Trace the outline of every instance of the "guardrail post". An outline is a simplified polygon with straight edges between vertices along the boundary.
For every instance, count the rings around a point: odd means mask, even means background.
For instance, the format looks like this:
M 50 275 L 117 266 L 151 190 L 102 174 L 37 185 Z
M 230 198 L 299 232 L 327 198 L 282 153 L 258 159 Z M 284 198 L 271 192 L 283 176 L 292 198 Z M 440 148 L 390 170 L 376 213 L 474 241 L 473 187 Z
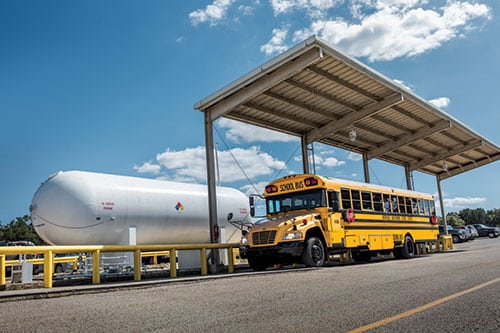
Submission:
M 136 249 L 134 252 L 134 280 L 136 281 L 140 281 L 141 279 L 141 251 L 140 249 Z
M 50 249 L 44 253 L 44 288 L 52 288 L 52 283 L 53 265 L 53 253 Z
M 233 247 L 229 247 L 228 250 L 228 272 L 230 273 L 234 273 L 234 258 Z
M 169 253 L 170 261 L 170 277 L 173 278 L 177 277 L 177 266 L 176 268 L 177 262 L 177 253 L 176 249 L 172 248 L 174 249 L 170 249 Z M 173 259 L 173 263 L 172 261 Z
M 6 285 L 5 267 L 5 257 L 4 255 L 0 255 L 0 286 L 2 286 Z
M 200 251 L 201 270 L 201 275 L 207 275 L 207 259 L 206 252 L 207 254 L 206 248 L 201 248 Z
M 100 250 L 96 250 L 92 252 L 92 283 L 95 284 L 100 284 Z

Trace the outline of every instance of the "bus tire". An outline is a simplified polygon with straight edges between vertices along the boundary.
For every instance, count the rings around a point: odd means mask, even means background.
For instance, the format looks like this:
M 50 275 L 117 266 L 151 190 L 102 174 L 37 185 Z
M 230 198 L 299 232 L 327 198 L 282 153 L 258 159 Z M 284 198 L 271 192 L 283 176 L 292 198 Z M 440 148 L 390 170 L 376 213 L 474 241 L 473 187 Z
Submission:
M 404 243 L 402 248 L 400 248 L 400 258 L 405 259 L 410 259 L 414 257 L 415 255 L 415 245 L 411 236 L 406 234 Z
M 268 265 L 267 261 L 262 258 L 254 257 L 249 257 L 248 260 L 249 265 L 252 270 L 255 271 L 265 271 L 269 265 Z
M 54 271 L 54 273 L 62 273 L 64 272 L 62 264 L 58 264 L 60 263 L 56 264 Z
M 311 237 L 306 240 L 304 249 L 302 253 L 302 260 L 305 265 L 309 267 L 318 267 L 323 266 L 326 258 L 324 245 L 320 239 L 316 237 Z

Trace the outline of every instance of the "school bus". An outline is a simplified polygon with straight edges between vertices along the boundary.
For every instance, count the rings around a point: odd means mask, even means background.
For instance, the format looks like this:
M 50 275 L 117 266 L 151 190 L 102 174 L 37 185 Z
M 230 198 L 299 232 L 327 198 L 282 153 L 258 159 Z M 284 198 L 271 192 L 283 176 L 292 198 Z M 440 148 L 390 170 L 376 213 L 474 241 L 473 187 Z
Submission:
M 369 261 L 374 255 L 392 253 L 397 258 L 413 258 L 416 253 L 416 245 L 438 241 L 438 228 L 433 195 L 412 191 L 326 177 L 313 174 L 288 175 L 266 185 L 263 197 L 266 202 L 266 218 L 254 223 L 248 231 L 244 231 L 239 248 L 241 257 L 247 259 L 251 268 L 258 271 L 277 264 L 301 263 L 311 267 L 323 265 L 330 255 L 350 252 L 354 261 Z M 254 203 L 251 199 L 251 213 L 255 212 Z

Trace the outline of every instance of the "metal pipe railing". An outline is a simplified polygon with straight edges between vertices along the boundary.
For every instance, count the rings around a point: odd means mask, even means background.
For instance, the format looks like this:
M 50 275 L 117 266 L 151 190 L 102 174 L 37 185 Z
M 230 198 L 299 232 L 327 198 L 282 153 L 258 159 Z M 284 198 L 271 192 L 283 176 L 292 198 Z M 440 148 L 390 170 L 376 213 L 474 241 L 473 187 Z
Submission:
M 5 271 L 7 255 L 36 254 L 43 254 L 44 278 L 44 288 L 52 288 L 53 284 L 52 278 L 55 260 L 54 255 L 64 253 L 90 253 L 93 261 L 92 270 L 92 284 L 100 284 L 100 254 L 107 252 L 134 252 L 134 281 L 141 281 L 141 262 L 142 252 L 167 252 L 171 258 L 177 258 L 177 251 L 192 250 L 200 250 L 200 259 L 201 275 L 208 275 L 206 258 L 207 250 L 224 249 L 228 249 L 228 273 L 234 273 L 234 267 L 233 250 L 239 247 L 237 243 L 218 244 L 210 243 L 204 244 L 179 244 L 157 245 L 103 245 L 81 246 L 38 246 L 16 247 L 0 247 L 0 285 L 6 285 L 6 280 Z M 173 264 L 171 259 L 170 270 L 170 277 L 173 278 L 177 277 L 176 259 L 174 259 Z M 42 259 L 30 259 L 30 261 L 35 261 L 40 262 Z

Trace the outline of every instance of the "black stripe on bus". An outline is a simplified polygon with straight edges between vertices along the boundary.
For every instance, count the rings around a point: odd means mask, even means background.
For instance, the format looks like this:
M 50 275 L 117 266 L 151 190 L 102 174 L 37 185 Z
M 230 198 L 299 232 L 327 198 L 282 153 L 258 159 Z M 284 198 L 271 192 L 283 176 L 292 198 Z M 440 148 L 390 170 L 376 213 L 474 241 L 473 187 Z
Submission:
M 409 217 L 424 218 L 428 218 L 432 217 L 429 215 L 417 214 L 413 214 L 394 212 L 385 212 L 381 211 L 365 210 L 361 210 L 355 209 L 357 210 L 353 210 L 355 214 L 361 214 L 380 215 L 400 216 Z
M 431 223 L 428 221 L 423 222 L 417 221 L 395 220 L 375 220 L 369 219 L 371 220 L 365 219 L 361 219 L 357 218 L 356 217 L 355 222 L 364 223 L 383 223 L 402 224 L 406 224 L 404 225 L 411 224 L 415 224 L 428 225 Z
M 354 226 L 351 225 L 343 227 L 347 230 L 403 230 L 407 229 L 416 230 L 438 230 L 438 228 L 434 227 L 429 227 L 409 226 L 358 226 Z

